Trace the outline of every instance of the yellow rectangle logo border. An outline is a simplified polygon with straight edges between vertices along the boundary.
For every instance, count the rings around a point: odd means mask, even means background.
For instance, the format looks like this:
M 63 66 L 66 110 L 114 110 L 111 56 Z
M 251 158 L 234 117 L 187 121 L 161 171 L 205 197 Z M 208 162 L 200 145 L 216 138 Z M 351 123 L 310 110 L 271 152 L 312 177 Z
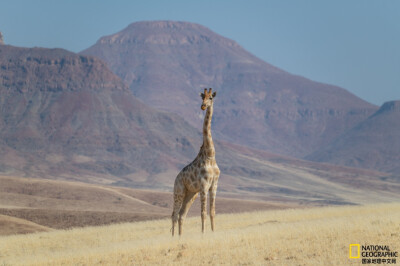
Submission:
M 360 258 L 360 244 L 350 244 L 349 247 L 349 258 L 353 259 Z M 352 256 L 352 247 L 353 247 L 356 246 L 357 248 L 357 256 L 355 257 Z

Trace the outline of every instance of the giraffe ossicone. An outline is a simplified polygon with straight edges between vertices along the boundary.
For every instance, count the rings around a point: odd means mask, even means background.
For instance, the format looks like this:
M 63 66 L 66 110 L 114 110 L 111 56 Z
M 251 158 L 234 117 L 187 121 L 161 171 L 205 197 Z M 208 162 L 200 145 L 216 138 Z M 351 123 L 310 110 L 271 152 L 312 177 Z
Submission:
M 207 213 L 207 195 L 210 194 L 210 210 L 211 230 L 215 231 L 215 202 L 217 187 L 220 171 L 215 159 L 215 150 L 211 132 L 211 123 L 213 112 L 213 101 L 216 96 L 216 92 L 212 93 L 212 87 L 209 90 L 205 89 L 200 95 L 202 99 L 201 110 L 206 110 L 203 127 L 203 143 L 198 154 L 194 160 L 182 169 L 175 179 L 173 195 L 174 201 L 172 216 L 172 237 L 174 234 L 175 226 L 179 223 L 179 235 L 181 235 L 184 220 L 192 204 L 200 192 L 201 208 L 202 232 L 205 233 L 205 224 Z

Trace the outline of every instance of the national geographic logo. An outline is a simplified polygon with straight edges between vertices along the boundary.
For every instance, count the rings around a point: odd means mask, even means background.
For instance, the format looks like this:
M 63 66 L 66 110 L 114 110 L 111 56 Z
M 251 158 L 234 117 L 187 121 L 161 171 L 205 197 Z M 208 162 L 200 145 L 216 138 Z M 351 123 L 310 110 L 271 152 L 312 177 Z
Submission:
M 362 264 L 397 264 L 398 251 L 392 251 L 388 245 L 371 245 L 349 244 L 349 259 L 357 259 L 362 258 Z

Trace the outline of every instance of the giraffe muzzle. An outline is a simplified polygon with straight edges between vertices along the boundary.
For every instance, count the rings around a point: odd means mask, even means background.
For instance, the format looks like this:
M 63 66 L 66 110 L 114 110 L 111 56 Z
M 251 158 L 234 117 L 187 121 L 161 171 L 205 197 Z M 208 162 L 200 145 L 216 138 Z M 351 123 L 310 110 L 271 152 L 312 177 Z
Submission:
M 205 105 L 201 105 L 201 108 L 203 111 L 206 110 L 206 106 Z

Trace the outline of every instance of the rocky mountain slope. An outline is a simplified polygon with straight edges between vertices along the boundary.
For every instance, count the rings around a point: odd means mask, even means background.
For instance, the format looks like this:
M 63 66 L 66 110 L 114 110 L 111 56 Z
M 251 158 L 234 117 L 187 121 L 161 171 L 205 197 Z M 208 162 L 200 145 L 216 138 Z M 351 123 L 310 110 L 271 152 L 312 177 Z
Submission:
M 342 135 L 335 140 L 329 145 L 314 153 L 307 158 L 314 161 L 325 162 L 367 169 L 377 169 L 381 171 L 390 172 L 400 174 L 400 101 L 393 101 L 384 103 L 379 110 L 370 117 Z
M 0 155 L 1 161 L 0 168 L 2 172 L 19 171 L 27 175 L 55 176 L 68 174 L 70 176 L 86 174 L 96 178 L 100 176 L 128 176 L 140 171 L 147 174 L 156 174 L 175 167 L 182 160 L 196 153 L 192 138 L 200 139 L 199 133 L 179 117 L 150 108 L 135 98 L 119 78 L 109 70 L 103 62 L 93 57 L 81 56 L 60 49 L 20 48 L 9 46 L 0 46 L 0 124 L 1 148 Z
M 153 107 L 174 112 L 180 115 L 195 127 L 201 124 L 200 110 L 191 108 L 198 100 L 198 90 L 204 87 L 213 87 L 218 93 L 218 103 L 215 108 L 214 131 L 217 136 L 232 142 L 291 156 L 303 157 L 319 149 L 376 111 L 377 107 L 358 98 L 342 88 L 319 83 L 283 71 L 259 59 L 248 52 L 235 42 L 219 35 L 200 25 L 185 22 L 161 21 L 133 23 L 118 33 L 100 38 L 97 43 L 82 52 L 82 54 L 93 55 L 105 60 L 113 72 L 120 76 L 138 98 Z

